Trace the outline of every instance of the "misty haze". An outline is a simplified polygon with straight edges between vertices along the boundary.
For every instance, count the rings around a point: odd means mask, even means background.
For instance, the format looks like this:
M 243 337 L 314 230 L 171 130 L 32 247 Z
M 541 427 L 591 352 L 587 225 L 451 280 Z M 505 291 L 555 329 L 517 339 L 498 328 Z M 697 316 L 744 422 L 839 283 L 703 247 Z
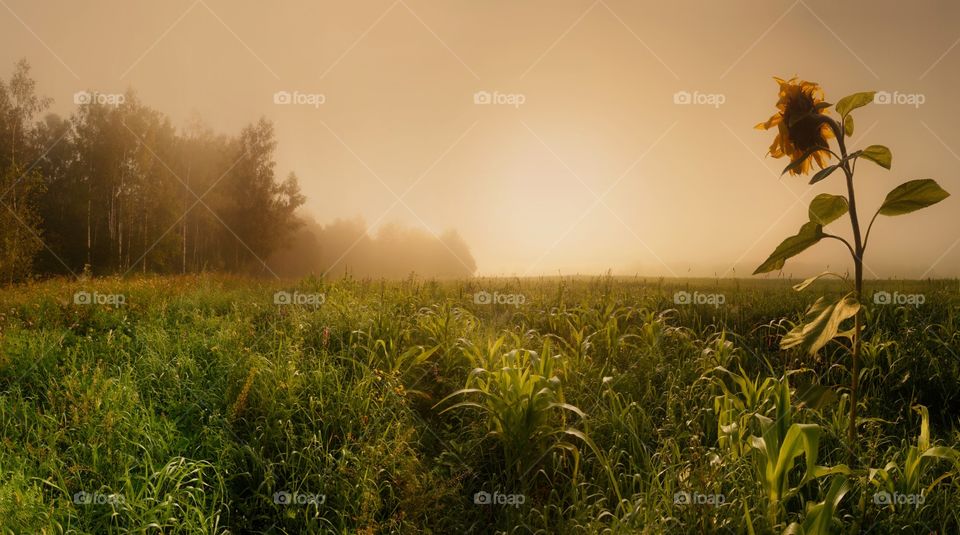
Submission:
M 0 533 L 322 533 L 751 534 L 960 533 L 960 172 L 960 105 L 960 3 L 882 0 L 673 1 L 581 0 L 141 1 L 0 0 Z

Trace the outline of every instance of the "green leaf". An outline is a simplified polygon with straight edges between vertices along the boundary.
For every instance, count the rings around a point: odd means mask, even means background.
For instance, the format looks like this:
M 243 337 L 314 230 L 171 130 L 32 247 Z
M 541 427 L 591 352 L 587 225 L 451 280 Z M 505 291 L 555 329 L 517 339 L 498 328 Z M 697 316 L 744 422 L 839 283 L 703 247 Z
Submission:
M 805 535 L 830 535 L 837 520 L 835 516 L 838 505 L 851 488 L 846 475 L 838 475 L 832 479 L 824 501 L 808 506 L 801 531 Z
M 582 410 L 570 404 L 564 403 L 550 403 L 547 408 L 559 408 L 567 410 L 573 412 L 582 418 L 586 418 L 587 416 Z
M 758 459 L 762 475 L 760 482 L 769 500 L 775 504 L 795 494 L 803 482 L 815 477 L 815 473 L 821 428 L 816 424 L 787 423 L 785 416 L 790 412 L 785 412 L 775 420 L 754 413 L 754 417 L 760 422 L 761 436 L 750 436 L 748 440 L 751 447 L 759 451 Z M 806 469 L 803 479 L 797 487 L 790 487 L 789 476 L 796 463 L 796 458 L 803 455 Z M 778 403 L 777 412 L 793 410 L 788 406 L 782 406 Z M 789 400 L 781 395 L 779 401 Z M 788 388 L 785 381 L 782 386 Z
M 844 215 L 848 212 L 848 202 L 846 198 L 842 196 L 827 194 L 819 194 L 810 202 L 808 213 L 810 221 L 825 226 Z
M 747 500 L 743 500 L 743 505 L 745 522 L 747 527 L 747 535 L 757 535 L 753 524 L 748 505 L 747 504 Z
M 934 179 L 921 179 L 909 181 L 898 186 L 888 193 L 878 212 L 883 215 L 892 216 L 906 214 L 935 204 L 947 198 L 950 194 L 941 188 Z
M 812 185 L 826 178 L 836 170 L 839 166 L 838 164 L 834 164 L 822 169 L 816 173 L 810 181 L 809 184 Z
M 815 281 L 823 277 L 830 276 L 835 276 L 842 279 L 843 277 L 839 274 L 828 271 L 822 273 L 813 277 L 811 277 L 798 284 L 793 286 L 793 289 L 798 292 L 803 290 Z
M 956 462 L 960 459 L 960 453 L 956 450 L 952 448 L 944 446 L 937 446 L 935 447 L 931 447 L 923 451 L 920 455 L 921 458 L 934 458 L 953 461 Z
M 780 446 L 779 455 L 776 462 L 774 473 L 786 478 L 788 473 L 793 466 L 794 460 L 797 456 L 804 455 L 807 469 L 805 478 L 813 477 L 818 454 L 818 448 L 821 429 L 818 424 L 809 424 L 793 423 L 787 431 Z
M 847 137 L 853 136 L 854 131 L 854 123 L 853 116 L 848 116 L 844 118 L 844 132 Z
M 917 446 L 919 450 L 924 451 L 930 448 L 929 414 L 927 407 L 923 405 L 916 405 L 911 408 L 921 416 L 921 430 L 917 442 Z
M 786 239 L 780 244 L 764 263 L 759 266 L 754 272 L 754 275 L 768 272 L 780 269 L 784 266 L 786 259 L 795 256 L 820 241 L 823 237 L 822 225 L 812 222 L 808 222 L 803 225 L 797 234 Z
M 868 104 L 874 101 L 875 91 L 871 91 L 867 92 L 863 92 L 855 93 L 843 98 L 837 102 L 835 109 L 842 117 L 846 117 L 850 111 Z
M 474 388 L 465 388 L 454 392 L 450 394 L 434 405 L 432 408 L 436 408 L 452 398 L 463 395 L 482 392 L 482 390 Z M 448 411 L 454 407 L 449 407 L 440 413 Z
M 787 349 L 798 346 L 805 350 L 808 354 L 813 355 L 831 340 L 835 338 L 843 321 L 856 315 L 860 309 L 860 304 L 852 292 L 835 302 L 828 302 L 825 298 L 821 297 L 806 311 L 804 323 L 798 325 L 784 336 L 780 343 L 781 349 Z
M 838 474 L 847 475 L 851 475 L 855 472 L 844 464 L 840 464 L 833 466 L 818 466 L 814 468 L 813 474 L 815 478 L 820 478 Z
M 890 151 L 887 147 L 880 145 L 871 145 L 861 151 L 860 156 L 868 159 L 889 170 L 891 166 L 892 155 Z

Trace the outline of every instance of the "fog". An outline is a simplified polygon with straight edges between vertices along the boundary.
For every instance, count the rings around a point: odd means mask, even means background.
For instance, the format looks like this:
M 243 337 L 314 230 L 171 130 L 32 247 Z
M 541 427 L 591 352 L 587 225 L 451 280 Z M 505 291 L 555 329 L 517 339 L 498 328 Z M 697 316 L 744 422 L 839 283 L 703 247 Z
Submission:
M 109 95 L 134 89 L 144 104 L 168 114 L 178 128 L 197 115 L 216 132 L 235 133 L 262 116 L 274 123 L 277 176 L 295 172 L 306 200 L 301 210 L 306 222 L 288 250 L 275 253 L 269 262 L 288 274 L 315 272 L 404 275 L 420 268 L 439 275 L 515 275 L 612 273 L 673 276 L 746 276 L 807 218 L 807 205 L 817 193 L 846 193 L 839 175 L 811 187 L 803 177 L 779 176 L 786 162 L 765 157 L 774 133 L 752 129 L 774 112 L 778 89 L 771 76 L 798 76 L 821 83 L 830 102 L 855 91 L 879 90 L 903 99 L 858 110 L 852 145 L 886 144 L 894 154 L 892 171 L 865 164 L 858 169 L 858 205 L 875 208 L 893 186 L 913 178 L 934 178 L 954 196 L 921 213 L 878 220 L 865 263 L 867 278 L 960 276 L 960 127 L 956 89 L 960 82 L 960 4 L 953 2 L 778 0 L 766 2 L 476 1 L 377 0 L 353 2 L 178 0 L 163 2 L 5 0 L 0 8 L 0 72 L 5 78 L 18 58 L 30 61 L 39 91 L 55 99 L 51 110 L 67 117 L 76 107 L 73 95 L 82 89 Z M 798 276 L 851 266 L 842 243 L 831 241 L 787 262 L 784 273 Z M 694 98 L 689 104 L 675 100 L 685 92 Z M 850 237 L 839 221 L 835 233 Z
M 459 278 L 472 276 L 476 270 L 476 264 L 467 246 L 454 230 L 435 236 L 421 229 L 407 227 L 397 224 L 384 225 L 372 234 L 362 219 L 343 220 L 338 219 L 324 226 L 308 216 L 302 216 L 302 225 L 295 233 L 288 245 L 266 260 L 271 270 L 282 277 L 301 277 L 307 275 L 336 277 L 347 276 L 360 278 L 373 277 L 402 278 L 413 275 L 437 278 Z

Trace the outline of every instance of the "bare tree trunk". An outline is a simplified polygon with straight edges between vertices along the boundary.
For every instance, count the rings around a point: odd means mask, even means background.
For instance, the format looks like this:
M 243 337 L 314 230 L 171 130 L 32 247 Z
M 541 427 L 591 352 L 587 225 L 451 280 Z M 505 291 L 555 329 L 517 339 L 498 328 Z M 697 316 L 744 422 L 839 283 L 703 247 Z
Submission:
M 143 215 L 143 225 L 142 234 L 144 255 L 142 269 L 142 273 L 145 275 L 147 271 L 147 259 L 149 252 L 147 248 L 148 247 L 147 240 L 147 225 L 148 221 L 147 210 L 144 206 Z
M 86 264 L 92 266 L 92 231 L 91 227 L 92 219 L 92 174 L 88 179 L 87 225 L 87 241 L 86 245 L 87 253 L 87 259 Z
M 183 199 L 184 214 L 181 227 L 181 239 L 182 243 L 181 246 L 182 252 L 181 271 L 182 275 L 186 273 L 187 255 L 187 196 L 185 191 Z M 188 163 L 187 175 L 185 189 L 189 188 L 191 173 L 191 167 Z

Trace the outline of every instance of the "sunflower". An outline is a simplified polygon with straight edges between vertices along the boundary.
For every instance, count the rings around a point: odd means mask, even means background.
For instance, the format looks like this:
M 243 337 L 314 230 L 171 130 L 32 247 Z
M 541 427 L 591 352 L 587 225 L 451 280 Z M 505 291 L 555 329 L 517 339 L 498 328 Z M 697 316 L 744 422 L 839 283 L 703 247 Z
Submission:
M 766 130 L 778 126 L 778 134 L 769 149 L 769 154 L 776 158 L 788 156 L 794 166 L 788 171 L 792 174 L 797 175 L 806 174 L 811 168 L 814 159 L 822 170 L 831 154 L 828 150 L 827 139 L 833 137 L 833 131 L 826 117 L 827 107 L 824 103 L 822 90 L 818 84 L 793 78 L 787 81 L 774 77 L 780 87 L 777 105 L 779 111 L 765 122 L 758 124 L 756 128 Z M 825 150 L 814 150 L 821 146 Z

